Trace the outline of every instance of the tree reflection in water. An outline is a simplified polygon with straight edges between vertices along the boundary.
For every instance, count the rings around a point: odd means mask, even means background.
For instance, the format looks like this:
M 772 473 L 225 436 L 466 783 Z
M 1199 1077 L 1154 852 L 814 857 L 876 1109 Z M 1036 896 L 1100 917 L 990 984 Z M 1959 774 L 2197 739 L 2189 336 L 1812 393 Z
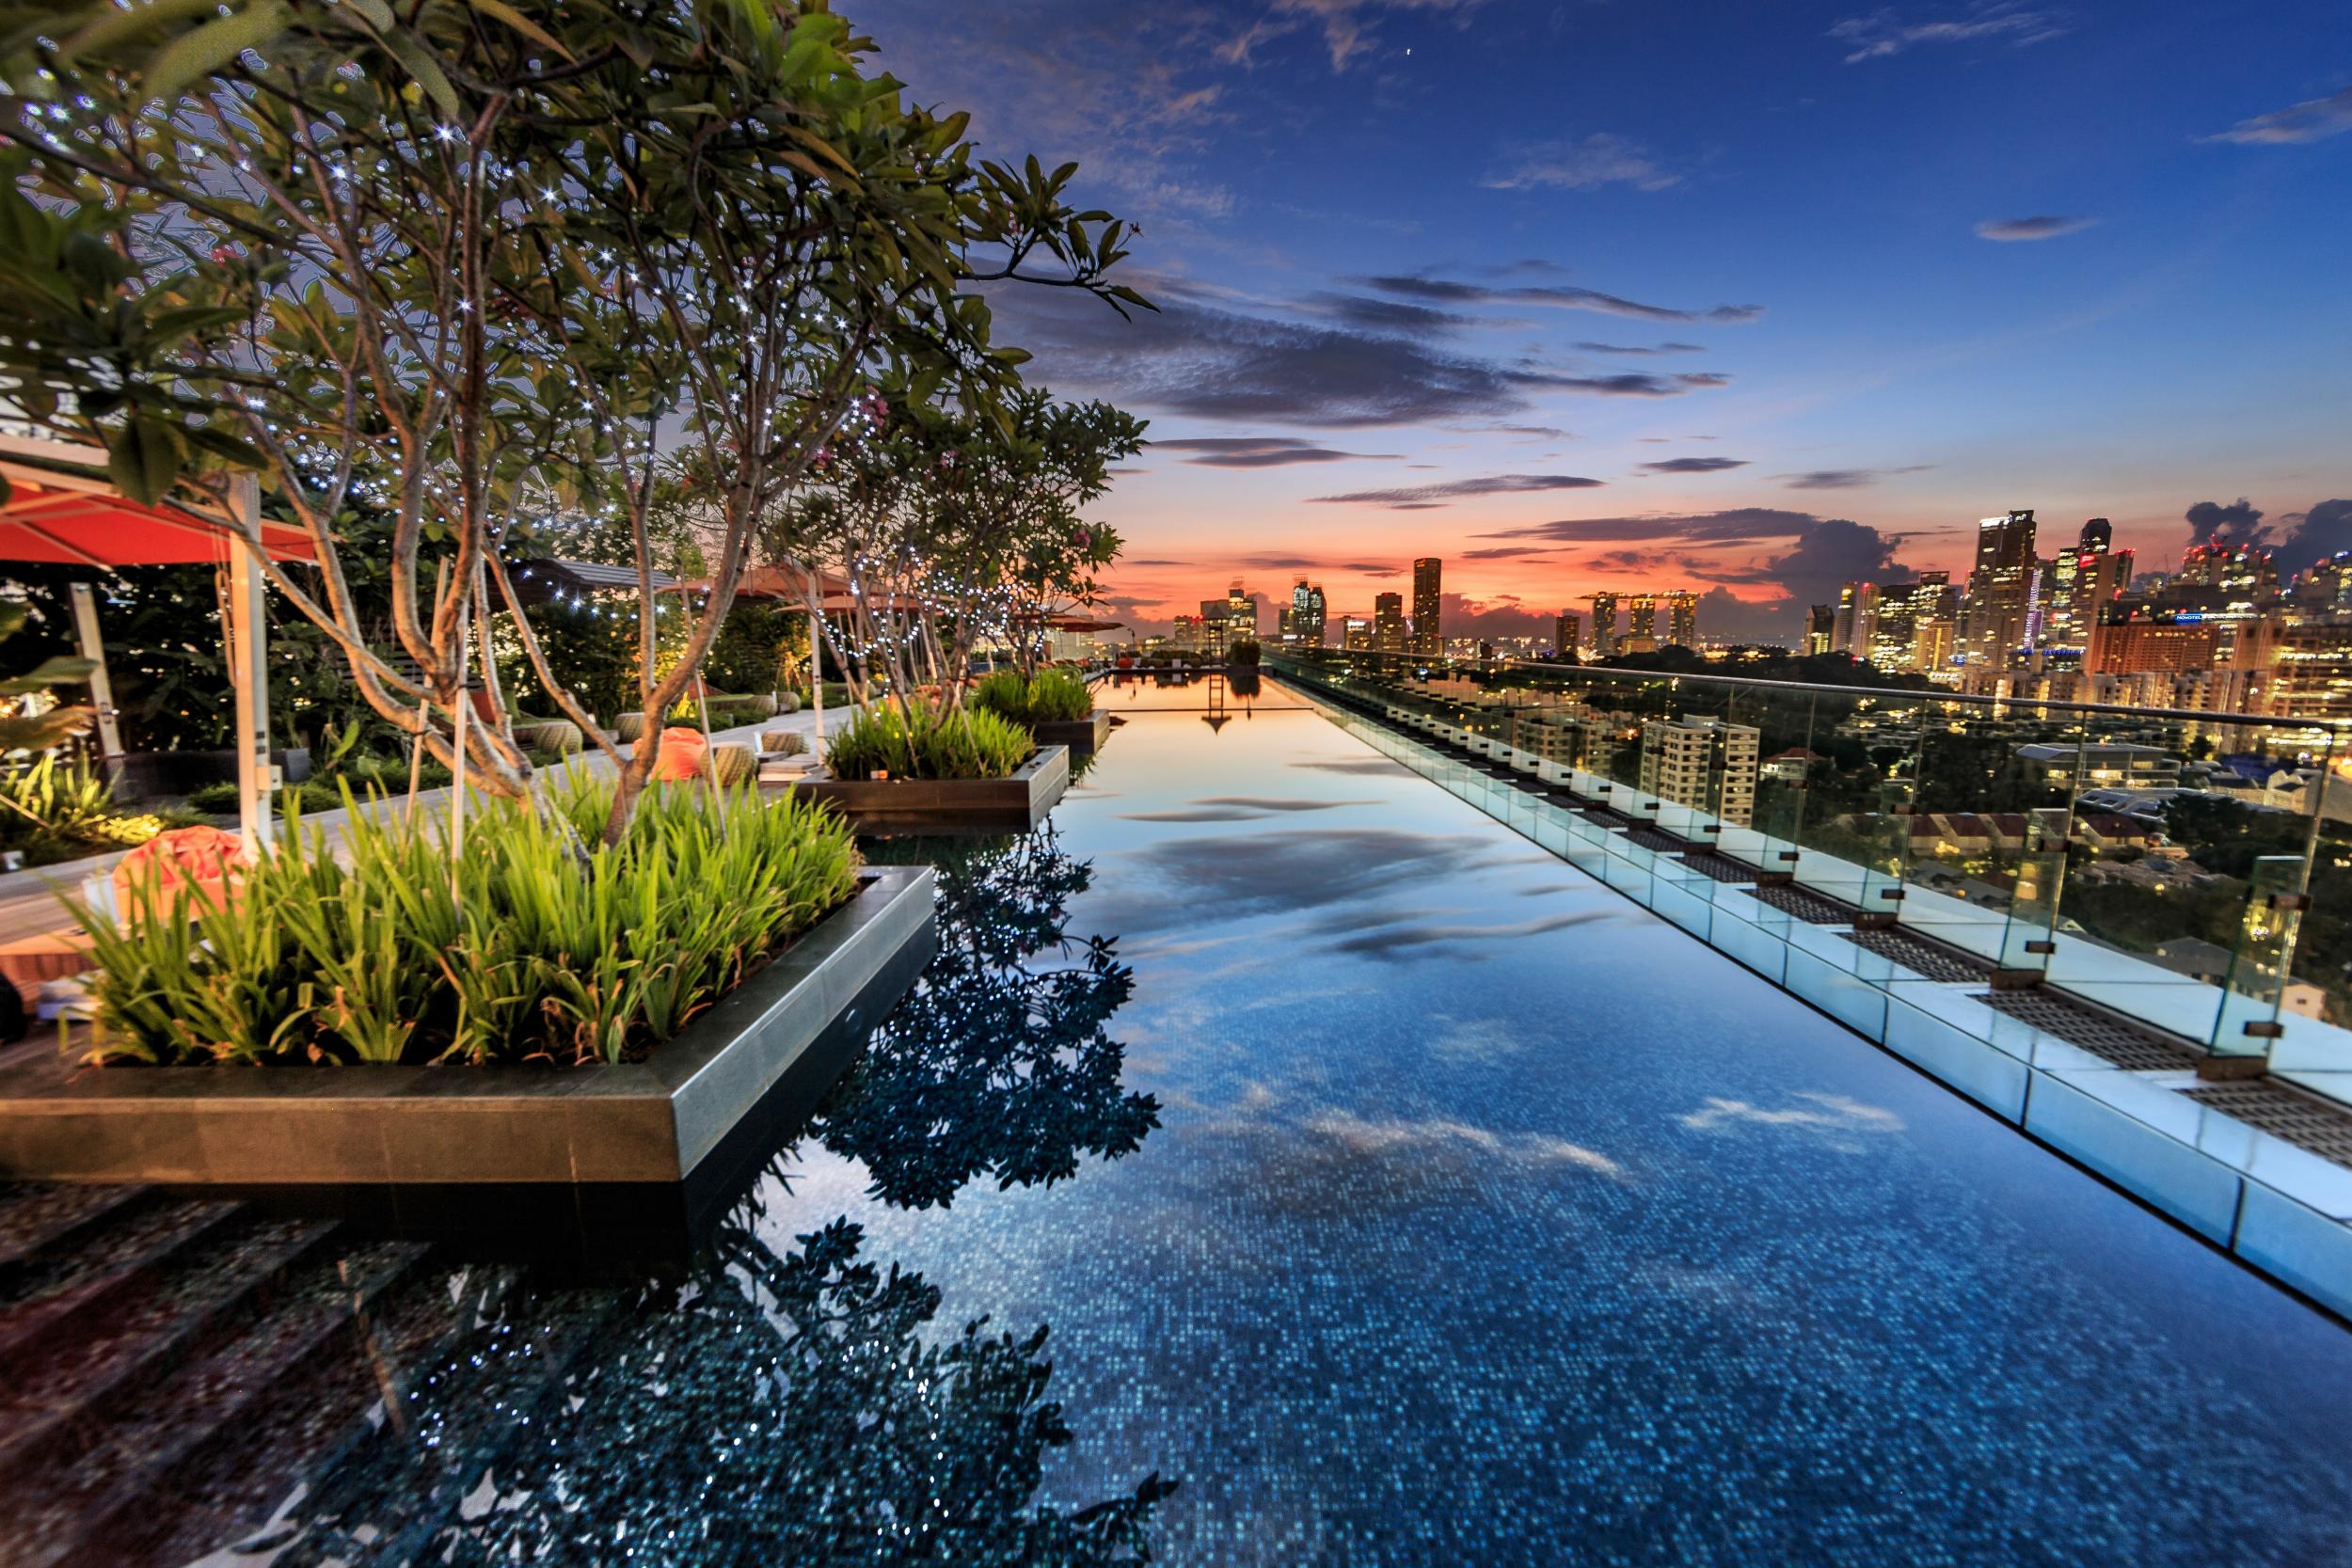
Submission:
M 829 1149 L 865 1164 L 874 1196 L 904 1208 L 946 1207 L 965 1182 L 987 1174 L 1002 1188 L 1053 1182 L 1075 1174 L 1082 1153 L 1115 1159 L 1134 1150 L 1159 1121 L 1156 1099 L 1121 1089 L 1124 1047 L 1107 1035 L 1106 1022 L 1133 992 L 1132 972 L 1116 958 L 1115 937 L 1068 938 L 1068 905 L 1089 882 L 1090 866 L 1060 851 L 1051 825 L 1026 837 L 976 841 L 909 841 L 875 847 L 873 859 L 907 858 L 933 864 L 939 872 L 939 950 L 917 987 L 882 1025 L 818 1114 L 813 1130 Z M 1033 962 L 1051 951 L 1061 963 Z
M 466 1325 L 428 1354 L 378 1357 L 386 1416 L 247 1547 L 286 1565 L 378 1561 L 741 1564 L 941 1562 L 1089 1564 L 1150 1560 L 1152 1513 L 1176 1483 L 1148 1475 L 1128 1494 L 1072 1512 L 1036 1501 L 1045 1452 L 1073 1439 L 1048 1387 L 1047 1328 L 991 1333 L 984 1320 L 938 1333 L 943 1291 L 920 1275 L 861 1257 L 862 1227 L 841 1217 L 781 1254 L 760 1237 L 771 1201 L 788 1191 L 788 1149 L 687 1267 L 634 1275 L 625 1285 L 573 1289 L 528 1271 L 469 1270 L 442 1276 Z M 1120 1090 L 1122 1052 L 1104 1027 L 1133 986 L 1109 940 L 1066 941 L 1067 906 L 1089 876 L 1047 833 L 973 846 L 907 845 L 876 857 L 928 859 L 941 867 L 940 954 L 819 1116 L 817 1135 L 868 1166 L 876 1195 L 896 1205 L 946 1208 L 964 1181 L 986 1173 L 1003 1186 L 1055 1181 L 1076 1172 L 1081 1152 L 1117 1158 L 1158 1125 L 1156 1101 Z M 1025 962 L 1051 950 L 1064 961 L 1033 972 Z

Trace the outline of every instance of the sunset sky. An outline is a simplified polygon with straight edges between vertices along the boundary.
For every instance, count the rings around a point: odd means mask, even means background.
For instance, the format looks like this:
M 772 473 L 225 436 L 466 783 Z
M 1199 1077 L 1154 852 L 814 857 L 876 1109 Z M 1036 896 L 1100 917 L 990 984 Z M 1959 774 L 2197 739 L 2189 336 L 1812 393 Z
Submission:
M 1132 325 L 1084 297 L 1032 289 L 1001 298 L 999 337 L 1036 353 L 1035 377 L 1064 395 L 1107 398 L 1151 419 L 1154 443 L 1098 510 L 1129 542 L 1112 602 L 1147 632 L 1237 576 L 1277 599 L 1301 571 L 1325 583 L 1333 613 L 1366 610 L 1420 553 L 1445 557 L 1450 633 L 1549 631 L 1549 614 L 1598 588 L 1706 590 L 1705 636 L 1783 636 L 1840 580 L 1930 565 L 1963 570 L 1975 518 L 2017 506 L 2040 512 L 2046 555 L 2097 514 L 2150 565 L 2172 561 L 2200 519 L 2277 543 L 2293 564 L 2352 544 L 2352 22 L 2342 2 L 1843 5 L 1804 0 L 1295 0 L 1140 6 L 1104 0 L 840 1 L 922 102 L 971 109 L 985 151 L 1081 163 L 1080 196 L 1143 224 L 1129 279 L 1163 308 Z

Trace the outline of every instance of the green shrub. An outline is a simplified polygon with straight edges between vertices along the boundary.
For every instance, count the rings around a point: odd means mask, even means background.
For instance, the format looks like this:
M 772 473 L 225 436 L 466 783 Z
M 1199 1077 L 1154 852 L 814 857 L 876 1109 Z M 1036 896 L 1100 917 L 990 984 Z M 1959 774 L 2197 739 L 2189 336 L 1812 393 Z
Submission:
M 853 717 L 829 739 L 826 765 L 838 779 L 866 779 L 885 770 L 891 778 L 946 779 L 990 779 L 1009 776 L 1035 749 L 1027 730 L 990 710 L 914 703 L 903 711 L 896 702 L 886 702 Z
M 1073 671 L 1048 668 L 1026 679 L 1016 671 L 1003 670 L 991 673 L 973 686 L 968 699 L 972 705 L 1025 725 L 1083 719 L 1093 708 L 1092 695 L 1085 680 Z
M 859 867 L 851 830 L 834 814 L 733 789 L 715 807 L 706 790 L 649 791 L 617 847 L 595 845 L 611 803 L 611 784 L 574 775 L 532 803 L 485 798 L 468 811 L 464 856 L 453 856 L 445 815 L 412 826 L 400 811 L 353 811 L 339 859 L 319 830 L 293 823 L 278 852 L 247 870 L 245 895 L 230 908 L 192 920 L 151 917 L 125 927 L 76 907 L 93 935 L 96 1059 L 119 1062 L 197 1063 L 609 1062 L 633 1058 L 675 1034 L 754 966 L 853 893 Z
M 335 809 L 342 803 L 338 786 L 326 780 L 314 778 L 296 785 L 283 786 L 272 795 L 272 806 L 281 816 L 288 814 L 288 796 L 298 797 L 301 811 L 317 812 Z M 186 796 L 187 810 L 209 816 L 233 815 L 238 809 L 238 791 L 235 783 L 220 782 L 200 786 Z M 375 773 L 346 769 L 346 773 L 362 791 L 371 784 L 392 788 Z M 396 785 L 404 794 L 407 784 L 405 767 L 399 773 Z M 448 783 L 447 770 L 442 768 L 442 783 Z

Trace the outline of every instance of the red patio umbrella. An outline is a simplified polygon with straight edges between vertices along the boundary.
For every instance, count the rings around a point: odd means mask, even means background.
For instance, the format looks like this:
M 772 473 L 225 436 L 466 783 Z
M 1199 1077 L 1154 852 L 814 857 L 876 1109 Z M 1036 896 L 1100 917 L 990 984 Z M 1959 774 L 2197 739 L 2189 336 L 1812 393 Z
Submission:
M 265 644 L 261 633 L 262 577 L 259 560 L 224 517 L 216 519 L 130 499 L 118 493 L 104 473 L 105 452 L 97 447 L 52 440 L 0 436 L 0 478 L 6 481 L 6 499 L 0 500 L 0 561 L 77 565 L 104 570 L 132 565 L 218 563 L 230 567 L 230 665 L 235 695 L 240 820 L 248 857 L 269 837 L 270 820 L 260 795 L 268 754 Z M 256 524 L 270 559 L 313 559 L 314 550 L 304 530 L 258 518 L 258 484 L 246 477 L 233 487 L 231 506 Z M 86 657 L 99 666 L 91 683 L 102 722 L 102 744 L 109 753 L 119 751 L 91 599 L 86 585 L 76 585 L 74 594 L 77 626 Z

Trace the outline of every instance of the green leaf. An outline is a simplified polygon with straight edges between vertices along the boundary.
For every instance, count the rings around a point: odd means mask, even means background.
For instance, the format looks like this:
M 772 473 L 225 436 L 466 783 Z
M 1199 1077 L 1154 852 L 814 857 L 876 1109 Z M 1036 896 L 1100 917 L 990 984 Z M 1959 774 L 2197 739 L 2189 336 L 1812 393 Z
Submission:
M 119 490 L 128 498 L 150 505 L 163 498 L 176 478 L 185 453 L 177 430 L 171 425 L 149 416 L 135 416 L 114 432 L 109 441 L 109 474 Z
M 155 99 L 176 98 L 183 87 L 202 77 L 213 75 L 246 48 L 257 48 L 283 32 L 291 14 L 285 0 L 258 0 L 245 10 L 198 27 L 163 45 L 147 62 L 145 87 Z
M 460 119 L 464 110 L 454 88 L 432 54 L 406 31 L 396 31 L 385 37 L 386 47 L 434 102 L 437 108 L 444 117 L 453 119 Z
M 81 59 L 180 19 L 214 15 L 217 9 L 217 0 L 150 0 L 118 10 L 110 8 L 68 40 L 60 53 L 68 59 Z
M 577 56 L 543 28 L 503 0 L 468 0 L 472 8 L 494 18 L 553 52 L 567 61 L 575 60 Z

